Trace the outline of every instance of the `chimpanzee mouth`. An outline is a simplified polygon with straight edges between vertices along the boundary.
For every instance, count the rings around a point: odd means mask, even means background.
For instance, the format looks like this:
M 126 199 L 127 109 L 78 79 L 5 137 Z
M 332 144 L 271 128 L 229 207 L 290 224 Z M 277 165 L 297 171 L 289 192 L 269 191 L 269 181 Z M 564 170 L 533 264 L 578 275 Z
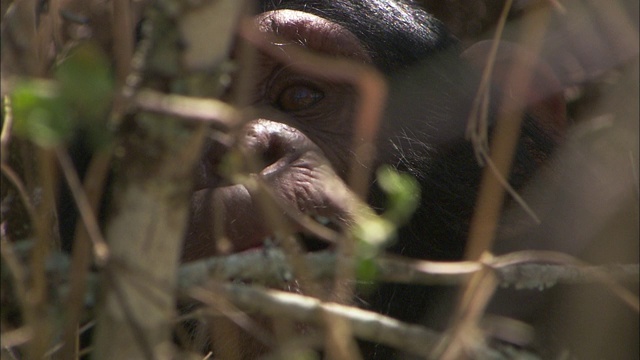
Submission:
M 336 238 L 334 234 L 347 225 L 354 214 L 353 196 L 344 181 L 336 172 L 324 153 L 298 130 L 283 124 L 264 120 L 256 120 L 247 125 L 241 148 L 249 155 L 255 156 L 262 165 L 259 171 L 251 170 L 241 184 L 227 182 L 219 172 L 224 146 L 220 145 L 218 150 L 215 142 L 207 147 L 196 176 L 183 260 L 192 260 L 210 256 L 241 252 L 249 249 L 262 247 L 266 239 L 276 239 L 283 234 L 295 234 L 306 251 L 316 251 L 330 248 L 333 242 L 325 240 Z
M 314 252 L 332 249 L 336 244 L 324 239 L 320 239 L 319 237 L 303 232 L 298 233 L 298 238 L 303 247 L 306 252 Z M 335 231 L 339 231 L 338 229 L 338 225 L 324 217 L 314 216 L 313 219 L 317 222 Z
M 185 260 L 191 260 L 216 255 L 241 252 L 262 247 L 267 242 L 278 244 L 277 228 L 273 220 L 286 222 L 286 226 L 292 231 L 305 252 L 312 252 L 330 249 L 334 244 L 326 239 L 315 235 L 309 227 L 301 224 L 287 215 L 287 211 L 280 209 L 276 207 L 267 211 L 278 212 L 268 215 L 256 198 L 244 185 L 230 185 L 214 188 L 204 188 L 196 190 L 192 195 L 191 208 L 191 214 L 188 225 L 187 238 L 185 245 Z M 312 222 L 317 226 L 325 227 L 334 232 L 340 231 L 340 225 L 335 221 L 330 213 L 315 214 L 311 215 L 295 209 L 299 217 Z

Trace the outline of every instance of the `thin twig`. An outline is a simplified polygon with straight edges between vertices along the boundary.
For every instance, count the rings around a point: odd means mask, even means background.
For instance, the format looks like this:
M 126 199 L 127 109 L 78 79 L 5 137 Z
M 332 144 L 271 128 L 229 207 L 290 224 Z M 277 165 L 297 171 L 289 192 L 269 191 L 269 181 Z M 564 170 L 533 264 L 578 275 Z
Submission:
M 92 244 L 89 232 L 83 222 L 76 222 L 70 273 L 69 272 L 69 293 L 65 301 L 67 309 L 66 322 L 64 329 L 62 354 L 60 358 L 76 358 L 77 330 L 83 307 L 87 284 L 87 279 L 92 261 Z M 101 197 L 109 168 L 111 153 L 109 149 L 95 154 L 87 171 L 84 183 L 84 191 L 94 214 L 98 213 Z
M 362 339 L 394 346 L 415 354 L 427 355 L 431 346 L 435 343 L 438 337 L 437 333 L 424 327 L 403 323 L 395 319 L 381 315 L 377 313 L 334 303 L 324 303 L 314 298 L 275 290 L 261 289 L 254 286 L 244 286 L 225 285 L 213 287 L 212 291 L 219 294 L 223 294 L 234 303 L 247 310 L 251 310 L 272 316 L 283 316 L 298 321 L 320 324 L 324 323 L 322 313 L 326 312 L 347 322 L 356 336 Z
M 15 294 L 19 304 L 20 309 L 24 312 L 26 310 L 27 302 L 27 269 L 24 268 L 17 256 L 15 252 L 13 244 L 10 242 L 3 236 L 0 240 L 0 252 L 3 262 L 3 266 L 6 266 L 9 273 L 13 280 L 13 286 L 15 290 Z M 4 343 L 4 332 L 3 334 L 3 345 Z
M 7 163 L 10 152 L 9 151 L 9 147 L 11 136 L 13 121 L 12 111 L 11 100 L 9 96 L 5 95 L 3 98 L 3 103 L 4 117 L 3 122 L 2 131 L 0 135 L 0 163 L 5 164 Z
M 480 154 L 490 161 L 490 166 L 485 168 L 483 172 L 477 201 L 469 228 L 469 239 L 466 246 L 464 258 L 468 260 L 479 260 L 485 263 L 489 262 L 490 254 L 502 210 L 505 189 L 514 194 L 510 186 L 504 187 L 506 182 L 504 178 L 510 174 L 518 141 L 521 131 L 521 125 L 524 114 L 522 109 L 511 105 L 510 96 L 520 101 L 531 83 L 532 77 L 531 71 L 522 65 L 525 60 L 520 55 L 508 71 L 508 77 L 514 85 L 511 92 L 502 96 L 492 139 L 490 158 L 485 151 Z M 443 338 L 437 349 L 445 359 L 454 359 L 459 357 L 470 345 L 465 334 L 468 330 L 478 328 L 480 318 L 491 296 L 487 289 L 496 283 L 492 278 L 492 274 L 483 275 L 479 273 L 472 277 L 465 286 L 453 316 L 454 320 L 447 331 L 450 336 Z M 523 43 L 531 45 L 533 54 L 541 48 L 546 22 L 547 24 L 550 12 L 543 12 L 541 16 L 526 20 L 523 29 Z M 513 1 L 508 0 L 504 6 L 500 21 L 503 26 Z M 494 49 L 501 36 L 502 27 L 499 27 L 494 39 Z M 487 63 L 487 67 L 492 67 L 495 62 L 495 52 L 493 60 Z M 490 285 L 478 286 L 482 282 Z M 517 200 L 524 204 L 518 195 Z
M 55 201 L 55 194 L 57 186 L 57 172 L 54 155 L 51 149 L 36 148 L 38 170 L 37 187 L 41 192 L 41 197 L 36 210 L 37 221 L 35 225 L 36 240 L 30 254 L 29 266 L 30 272 L 29 309 L 26 313 L 27 323 L 38 331 L 34 332 L 34 337 L 28 348 L 30 353 L 28 357 L 41 358 L 49 349 L 53 327 L 48 309 L 48 280 L 46 276 L 46 260 L 52 251 L 59 247 L 59 238 Z
M 217 315 L 221 314 L 251 335 L 261 343 L 269 347 L 273 347 L 276 343 L 268 331 L 260 326 L 257 322 L 244 312 L 239 309 L 225 297 L 207 290 L 206 288 L 194 287 L 187 291 L 188 296 L 212 308 L 214 313 Z M 197 318 L 201 318 L 203 314 L 197 309 L 198 314 L 192 314 L 182 319 Z
M 74 199 L 78 207 L 81 218 L 84 223 L 89 234 L 89 237 L 93 243 L 93 250 L 97 265 L 104 265 L 109 257 L 109 249 L 103 237 L 96 218 L 95 213 L 84 191 L 77 173 L 74 168 L 70 157 L 66 150 L 60 148 L 56 148 L 56 154 Z
M 112 0 L 113 9 L 112 14 L 112 29 L 116 75 L 117 81 L 119 86 L 123 86 L 130 71 L 132 57 L 134 46 L 134 31 L 132 23 L 133 19 L 131 11 L 131 5 L 129 0 Z
M 142 89 L 135 97 L 135 105 L 143 110 L 180 117 L 185 119 L 205 121 L 210 126 L 214 129 L 227 132 L 231 129 L 236 128 L 240 122 L 241 114 L 233 106 L 216 99 L 200 98 L 171 94 L 165 94 L 149 89 Z
M 37 225 L 38 219 L 35 208 L 24 184 L 16 172 L 10 167 L 3 163 L 0 165 L 0 169 L 2 173 L 11 183 L 14 187 L 18 193 L 25 208 L 27 212 L 32 225 L 35 228 Z
M 476 208 L 473 215 L 469 231 L 469 240 L 466 247 L 465 260 L 478 260 L 483 252 L 489 248 L 492 241 L 493 233 L 492 229 L 497 223 L 497 218 L 500 207 L 496 211 L 495 207 L 502 202 L 502 187 L 491 186 L 498 179 L 502 178 L 502 174 L 508 173 L 510 166 L 510 162 L 505 170 L 502 166 L 486 168 L 483 172 Z M 473 104 L 466 135 L 471 141 L 474 146 L 474 150 L 480 165 L 485 165 L 490 156 L 488 146 L 488 108 L 490 92 L 489 90 L 499 43 L 509 11 L 512 5 L 513 0 L 508 0 L 503 7 L 496 30 L 486 65 L 483 71 L 481 81 Z M 492 152 L 493 156 L 500 155 L 511 158 L 511 154 L 496 154 Z M 516 137 L 518 134 L 507 134 L 511 137 Z M 494 139 L 494 145 L 501 139 Z M 488 236 L 492 240 L 486 240 Z M 519 132 L 519 122 L 517 126 Z

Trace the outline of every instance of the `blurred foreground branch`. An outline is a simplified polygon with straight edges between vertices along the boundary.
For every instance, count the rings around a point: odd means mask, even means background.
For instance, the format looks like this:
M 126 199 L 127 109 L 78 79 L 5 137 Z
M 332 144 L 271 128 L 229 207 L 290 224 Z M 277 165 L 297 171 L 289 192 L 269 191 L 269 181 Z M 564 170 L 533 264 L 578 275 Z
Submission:
M 290 270 L 283 253 L 277 249 L 268 249 L 220 257 L 215 257 L 181 266 L 179 271 L 178 288 L 182 294 L 198 300 L 204 291 L 226 299 L 242 310 L 309 323 L 324 324 L 321 320 L 325 313 L 349 322 L 356 337 L 401 348 L 413 353 L 423 355 L 428 354 L 434 343 L 440 338 L 440 334 L 421 326 L 407 324 L 374 312 L 327 302 L 314 298 L 260 287 L 259 283 L 284 285 Z M 637 282 L 640 270 L 638 264 L 590 266 L 571 264 L 572 258 L 562 253 L 527 251 L 497 257 L 487 264 L 476 262 L 436 262 L 387 257 L 376 260 L 379 281 L 426 285 L 441 284 L 453 285 L 462 283 L 475 273 L 487 267 L 496 272 L 502 286 L 512 286 L 518 289 L 547 289 L 558 283 L 573 284 L 594 283 L 604 281 Z M 305 260 L 312 271 L 311 275 L 318 280 L 334 277 L 336 257 L 332 252 L 318 252 L 305 255 Z M 58 279 L 58 284 L 51 284 L 55 298 L 63 298 L 69 265 L 64 254 L 51 259 L 55 262 L 49 266 L 49 279 Z M 138 288 L 145 298 L 154 295 L 147 290 L 156 289 L 169 290 L 170 284 L 131 268 L 125 273 L 136 284 L 142 279 L 146 285 Z M 494 356 L 498 350 L 499 356 L 517 350 L 480 347 L 478 355 Z M 92 308 L 97 281 L 95 276 L 89 276 L 90 285 L 86 304 Z M 218 282 L 229 280 L 251 281 L 253 285 L 222 284 Z M 637 296 L 628 294 L 637 307 Z
M 548 252 L 525 251 L 496 257 L 489 265 L 471 261 L 457 262 L 439 262 L 392 257 L 382 257 L 375 260 L 379 281 L 423 285 L 457 285 L 487 265 L 497 272 L 503 286 L 513 286 L 519 289 L 547 289 L 559 283 L 572 284 L 594 283 L 601 280 L 600 276 L 604 274 L 611 279 L 622 282 L 638 282 L 640 268 L 639 264 L 614 264 L 593 266 L 570 264 L 558 264 L 559 257 L 570 258 L 563 254 Z M 209 279 L 225 280 L 239 279 L 272 283 L 288 278 L 289 269 L 281 252 L 271 250 L 267 252 L 259 251 L 236 254 L 224 257 L 214 257 L 181 266 L 179 283 L 182 288 L 204 284 Z M 305 255 L 305 260 L 308 264 L 314 278 L 328 278 L 333 276 L 336 260 L 335 255 L 330 252 L 317 252 Z M 553 259 L 552 254 L 560 256 Z
M 419 285 L 458 285 L 483 268 L 488 267 L 497 273 L 500 286 L 521 289 L 533 289 L 546 290 L 558 284 L 590 284 L 610 281 L 618 283 L 639 283 L 640 264 L 622 264 L 582 265 L 570 262 L 573 258 L 562 253 L 543 251 L 522 251 L 496 257 L 486 264 L 471 261 L 449 262 L 439 262 L 386 256 L 375 259 L 377 281 Z M 285 259 L 285 255 L 280 249 L 268 249 L 245 252 L 226 256 L 213 257 L 180 265 L 178 277 L 178 289 L 183 291 L 196 286 L 202 286 L 213 280 L 218 281 L 245 281 L 253 283 L 281 286 L 285 284 L 287 279 L 291 279 L 291 270 Z M 304 259 L 311 271 L 309 275 L 315 280 L 330 279 L 335 275 L 336 254 L 328 251 L 304 254 Z M 48 267 L 49 279 L 59 279 L 55 289 L 62 291 L 67 280 L 69 263 L 66 259 L 66 255 L 59 254 L 51 259 L 56 263 Z M 149 286 L 164 286 L 161 281 L 154 280 L 140 273 L 139 269 L 128 269 L 129 275 L 136 271 L 138 276 L 145 277 Z M 95 282 L 95 277 L 90 277 L 89 282 Z

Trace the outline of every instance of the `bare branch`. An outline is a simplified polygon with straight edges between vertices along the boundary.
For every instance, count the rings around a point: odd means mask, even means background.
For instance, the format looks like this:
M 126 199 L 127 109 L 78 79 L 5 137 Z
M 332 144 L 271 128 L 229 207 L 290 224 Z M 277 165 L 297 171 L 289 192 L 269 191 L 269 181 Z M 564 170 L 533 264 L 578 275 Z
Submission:
M 430 348 L 439 336 L 436 332 L 420 326 L 406 324 L 394 319 L 373 312 L 334 303 L 324 303 L 315 298 L 285 292 L 254 287 L 231 285 L 215 286 L 212 290 L 218 294 L 222 294 L 238 306 L 250 311 L 255 311 L 277 317 L 281 316 L 304 322 L 310 322 L 320 324 L 324 322 L 322 313 L 326 312 L 333 316 L 346 320 L 350 326 L 355 336 L 367 340 L 386 344 L 397 347 L 416 354 L 427 355 Z
M 605 274 L 612 279 L 622 282 L 637 282 L 640 271 L 640 266 L 636 264 L 618 265 L 620 264 L 594 266 L 578 265 L 569 261 L 572 257 L 559 253 L 526 251 L 497 257 L 486 264 L 496 272 L 500 280 L 500 286 L 512 286 L 519 289 L 547 289 L 557 284 L 579 284 L 601 282 L 602 278 L 598 274 Z M 215 257 L 183 265 L 180 269 L 180 286 L 185 288 L 203 284 L 210 279 L 224 280 L 241 279 L 273 284 L 282 282 L 290 270 L 281 251 L 271 250 L 267 253 L 262 251 L 246 252 L 223 257 Z M 483 265 L 478 262 L 437 262 L 422 260 L 412 260 L 404 258 L 387 256 L 375 260 L 378 272 L 378 280 L 382 282 L 392 282 L 419 285 L 455 285 L 461 283 L 480 270 Z M 304 255 L 313 278 L 329 278 L 335 275 L 335 254 L 329 252 L 318 252 Z
M 204 121 L 214 129 L 226 132 L 238 126 L 241 120 L 241 116 L 238 110 L 228 104 L 216 99 L 198 98 L 172 94 L 165 94 L 149 89 L 144 89 L 139 92 L 135 99 L 135 103 L 140 109 L 152 112 L 181 117 L 182 118 Z

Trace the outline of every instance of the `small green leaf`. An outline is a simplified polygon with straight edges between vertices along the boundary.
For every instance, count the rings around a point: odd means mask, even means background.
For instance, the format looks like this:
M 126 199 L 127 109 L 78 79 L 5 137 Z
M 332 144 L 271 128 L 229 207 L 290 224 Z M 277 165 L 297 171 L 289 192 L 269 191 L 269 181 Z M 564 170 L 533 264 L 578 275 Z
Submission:
M 357 277 L 362 283 L 373 284 L 377 274 L 377 270 L 374 259 L 380 254 L 383 247 L 388 246 L 396 237 L 398 227 L 408 221 L 419 204 L 420 194 L 417 181 L 409 175 L 400 173 L 387 165 L 377 170 L 377 177 L 380 186 L 387 196 L 387 209 L 383 214 L 379 215 L 372 213 L 361 214 L 352 229 L 352 234 L 357 245 L 356 251 L 358 260 L 357 269 Z
M 366 283 L 371 283 L 376 279 L 378 271 L 375 262 L 373 258 L 363 258 L 358 260 L 356 271 L 356 275 L 358 279 Z
M 14 129 L 18 135 L 25 137 L 39 145 L 45 147 L 54 146 L 70 138 L 73 131 L 73 119 L 68 113 L 66 104 L 58 95 L 57 87 L 49 82 L 31 80 L 18 84 L 12 94 L 12 102 L 14 118 Z
M 390 166 L 383 166 L 377 170 L 377 178 L 380 185 L 387 195 L 388 203 L 387 210 L 383 216 L 397 225 L 401 225 L 408 221 L 418 206 L 420 198 L 420 190 L 417 181 L 410 175 L 398 172 Z
M 376 248 L 379 248 L 387 243 L 395 234 L 396 227 L 393 223 L 382 217 L 378 216 L 371 216 L 369 217 L 363 218 L 354 226 L 353 233 L 356 239 Z M 360 251 L 365 251 L 368 249 L 363 247 Z

